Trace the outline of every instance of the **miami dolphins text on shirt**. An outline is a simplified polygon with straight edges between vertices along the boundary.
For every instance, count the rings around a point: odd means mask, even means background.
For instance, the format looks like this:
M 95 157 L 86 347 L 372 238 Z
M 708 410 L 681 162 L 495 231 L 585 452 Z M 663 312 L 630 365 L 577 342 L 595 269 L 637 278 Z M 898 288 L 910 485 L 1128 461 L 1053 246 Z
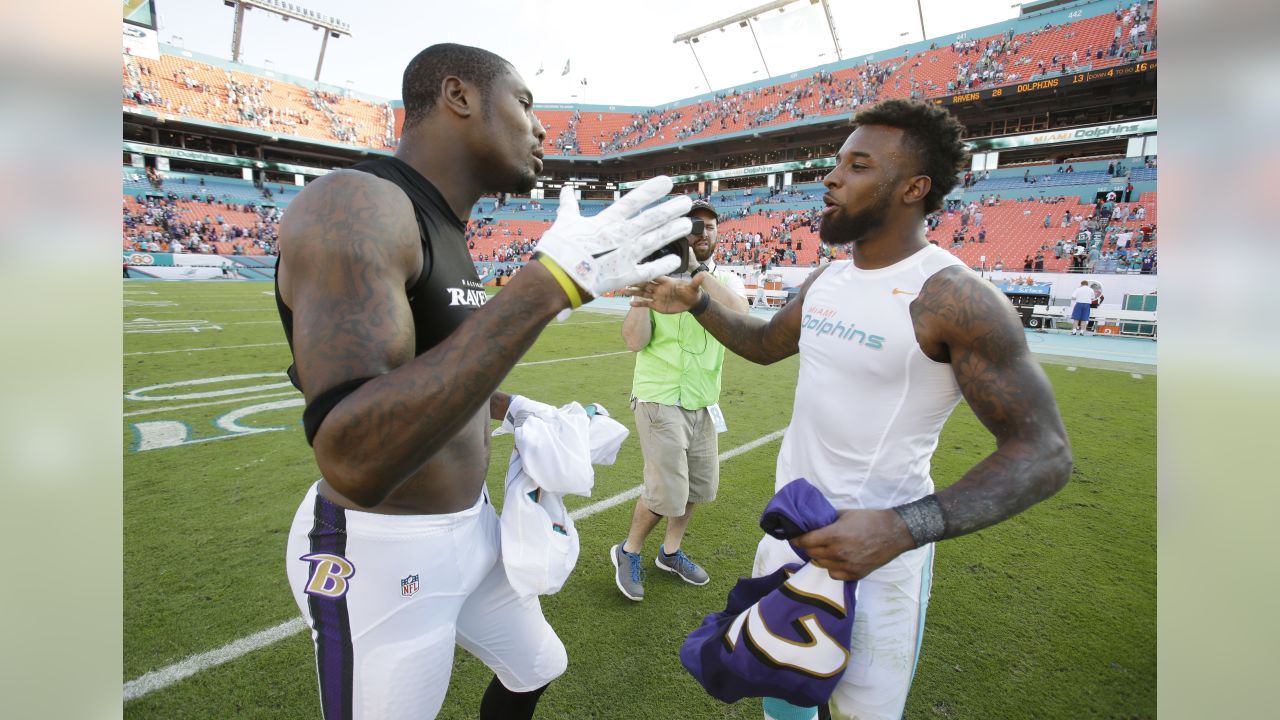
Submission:
M 871 334 L 856 328 L 856 323 L 845 324 L 839 320 L 834 321 L 821 317 L 816 317 L 810 314 L 804 314 L 802 321 L 802 329 L 816 332 L 819 338 L 827 335 L 851 342 L 870 349 L 878 350 L 883 348 L 885 337 L 878 335 Z

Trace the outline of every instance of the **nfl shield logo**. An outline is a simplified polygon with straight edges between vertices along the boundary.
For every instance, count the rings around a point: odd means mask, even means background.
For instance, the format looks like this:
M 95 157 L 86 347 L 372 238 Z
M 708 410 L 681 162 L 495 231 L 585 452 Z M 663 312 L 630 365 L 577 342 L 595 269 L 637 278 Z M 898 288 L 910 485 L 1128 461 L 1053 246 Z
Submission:
M 414 595 L 417 591 L 419 587 L 419 576 L 415 574 L 406 577 L 401 580 L 401 596 L 408 597 Z

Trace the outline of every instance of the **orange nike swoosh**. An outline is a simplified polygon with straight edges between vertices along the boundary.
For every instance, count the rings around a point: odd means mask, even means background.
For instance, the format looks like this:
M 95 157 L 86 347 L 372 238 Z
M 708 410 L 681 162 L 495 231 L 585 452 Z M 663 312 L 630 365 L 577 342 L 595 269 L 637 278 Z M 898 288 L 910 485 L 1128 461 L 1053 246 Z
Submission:
M 899 289 L 895 287 L 892 291 L 892 295 L 903 294 L 914 295 L 919 294 L 915 292 L 906 291 Z

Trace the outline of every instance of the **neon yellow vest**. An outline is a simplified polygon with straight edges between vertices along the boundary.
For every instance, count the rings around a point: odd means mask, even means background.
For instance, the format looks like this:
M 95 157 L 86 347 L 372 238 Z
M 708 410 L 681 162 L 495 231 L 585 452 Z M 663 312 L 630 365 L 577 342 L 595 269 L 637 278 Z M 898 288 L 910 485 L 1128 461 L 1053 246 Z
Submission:
M 700 409 L 718 402 L 725 348 L 687 312 L 671 315 L 649 311 L 652 333 L 650 341 L 637 355 L 634 373 L 632 394 L 639 400 L 667 405 L 677 405 L 688 410 Z

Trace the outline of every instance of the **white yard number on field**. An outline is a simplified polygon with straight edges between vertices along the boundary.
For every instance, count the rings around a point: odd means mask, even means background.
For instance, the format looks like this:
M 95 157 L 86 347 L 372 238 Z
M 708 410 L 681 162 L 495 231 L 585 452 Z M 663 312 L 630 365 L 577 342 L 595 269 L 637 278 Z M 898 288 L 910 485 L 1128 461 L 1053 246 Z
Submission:
M 258 402 L 265 398 L 260 393 L 292 387 L 283 374 L 278 372 L 221 376 L 154 385 L 136 389 L 125 394 L 126 400 L 142 403 L 209 400 L 213 398 L 227 398 L 234 401 L 238 395 L 246 404 L 230 410 L 215 418 L 211 423 L 216 434 L 194 438 L 192 424 L 181 420 L 160 420 L 131 423 L 137 441 L 133 452 L 141 452 L 285 430 L 291 426 L 254 426 L 243 424 L 244 420 L 258 414 L 283 409 L 303 406 L 306 402 L 300 397 Z M 174 412 L 221 402 L 214 400 L 209 403 L 198 403 L 175 407 Z M 250 385 L 237 384 L 245 381 L 256 381 Z M 268 377 L 276 382 L 261 382 Z

